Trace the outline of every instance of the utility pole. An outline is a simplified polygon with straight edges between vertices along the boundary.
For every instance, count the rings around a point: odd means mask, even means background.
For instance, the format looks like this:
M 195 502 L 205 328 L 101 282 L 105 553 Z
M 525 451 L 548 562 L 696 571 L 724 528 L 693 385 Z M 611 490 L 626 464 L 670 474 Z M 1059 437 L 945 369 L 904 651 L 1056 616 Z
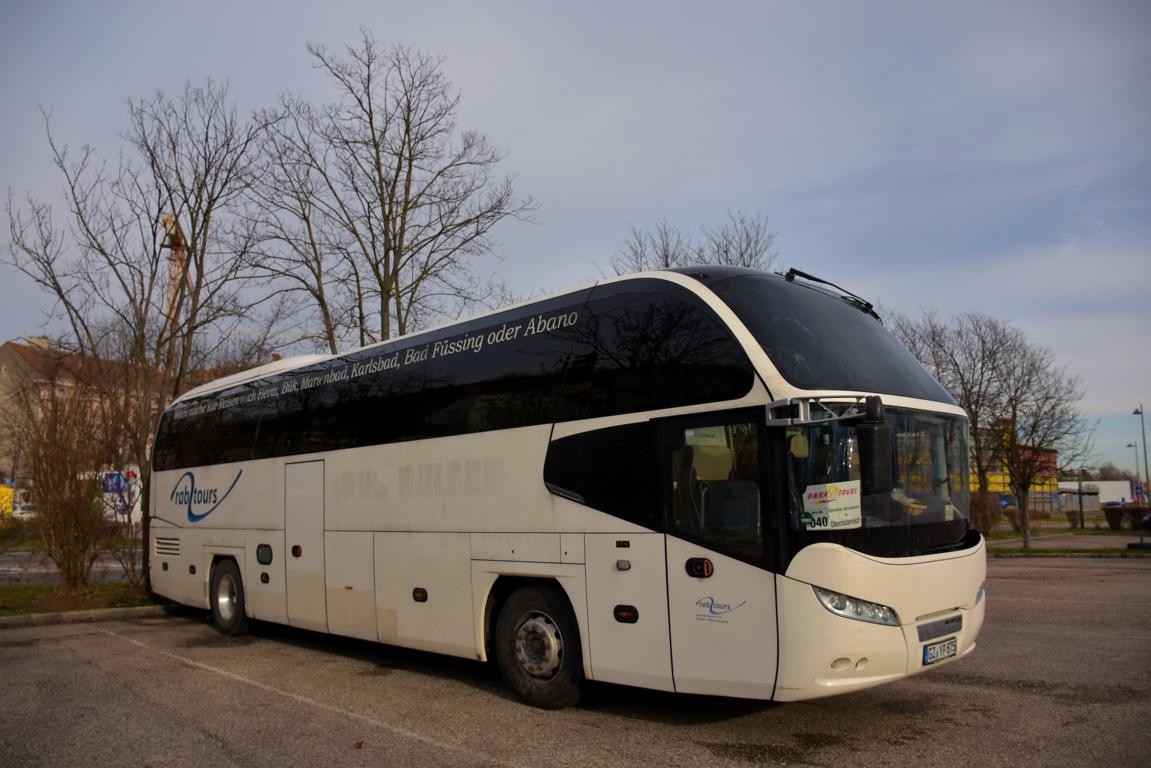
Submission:
M 1077 474 L 1078 478 L 1078 500 L 1079 522 L 1079 528 L 1084 530 L 1085 526 L 1084 508 L 1083 497 L 1083 480 L 1086 473 L 1086 469 L 1080 468 Z
M 1135 482 L 1132 488 L 1132 501 L 1134 502 L 1138 501 L 1136 494 L 1133 492 L 1139 487 L 1140 470 L 1139 451 L 1137 442 L 1130 442 L 1125 446 L 1133 449 L 1134 453 Z
M 1151 475 L 1148 471 L 1147 442 L 1144 412 L 1144 407 L 1141 402 L 1139 406 L 1132 414 L 1140 416 L 1142 434 L 1144 474 L 1143 493 L 1144 499 L 1151 490 L 1148 486 L 1151 482 Z

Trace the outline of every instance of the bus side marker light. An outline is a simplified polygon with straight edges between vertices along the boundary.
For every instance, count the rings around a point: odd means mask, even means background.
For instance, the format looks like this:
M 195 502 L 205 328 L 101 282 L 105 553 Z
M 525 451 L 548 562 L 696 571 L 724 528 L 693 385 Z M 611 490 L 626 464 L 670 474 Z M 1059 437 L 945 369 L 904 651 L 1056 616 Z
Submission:
M 195 575 L 196 571 L 196 568 L 194 564 L 190 565 L 189 566 L 189 574 L 194 575 Z
M 633 624 L 638 622 L 638 610 L 635 606 L 627 605 L 617 605 L 614 609 L 614 617 L 618 622 L 628 624 Z
M 266 572 L 262 572 L 260 575 L 260 579 L 261 583 L 266 584 L 270 583 L 270 575 Z
M 426 589 L 418 587 L 413 589 L 412 596 L 414 601 L 420 603 L 425 603 L 428 599 L 428 593 Z
M 688 575 L 694 578 L 710 578 L 714 572 L 714 567 L 711 561 L 706 558 L 689 558 L 685 564 L 685 569 Z
M 622 571 L 629 571 L 631 568 L 631 564 L 629 560 L 620 559 L 616 561 L 616 566 L 617 570 Z

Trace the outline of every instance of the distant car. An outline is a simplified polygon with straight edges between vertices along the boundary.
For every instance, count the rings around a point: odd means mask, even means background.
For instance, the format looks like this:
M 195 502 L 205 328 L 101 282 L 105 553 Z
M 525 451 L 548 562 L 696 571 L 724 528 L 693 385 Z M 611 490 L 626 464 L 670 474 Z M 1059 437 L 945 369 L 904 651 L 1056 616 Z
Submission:
M 13 518 L 18 519 L 28 519 L 34 516 L 36 511 L 35 503 L 25 502 L 15 504 L 13 510 Z

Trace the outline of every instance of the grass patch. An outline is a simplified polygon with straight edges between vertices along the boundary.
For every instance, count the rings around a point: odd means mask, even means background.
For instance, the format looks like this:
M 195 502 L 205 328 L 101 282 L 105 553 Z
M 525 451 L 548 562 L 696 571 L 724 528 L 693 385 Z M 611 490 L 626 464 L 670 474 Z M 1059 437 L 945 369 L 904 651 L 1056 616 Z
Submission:
M 993 547 L 988 549 L 988 556 L 1005 555 L 1054 556 L 1069 555 L 1123 557 L 1141 558 L 1151 556 L 1151 550 L 1135 550 L 1124 548 L 1034 548 L 1027 549 L 1020 547 Z
M 1118 531 L 1107 528 L 1095 528 L 1089 527 L 1084 529 L 1067 527 L 1044 527 L 1032 526 L 1031 531 L 1032 537 L 1041 537 L 1053 535 L 1063 535 L 1068 534 L 1094 536 L 1137 535 L 1140 531 L 1128 529 Z M 986 538 L 992 541 L 1006 539 L 1020 538 L 1023 533 L 1009 529 L 992 531 Z
M 151 605 L 157 603 L 140 587 L 131 586 L 125 582 L 91 585 L 83 592 L 72 594 L 64 593 L 59 586 L 0 586 L 0 616 L 6 616 L 94 609 Z

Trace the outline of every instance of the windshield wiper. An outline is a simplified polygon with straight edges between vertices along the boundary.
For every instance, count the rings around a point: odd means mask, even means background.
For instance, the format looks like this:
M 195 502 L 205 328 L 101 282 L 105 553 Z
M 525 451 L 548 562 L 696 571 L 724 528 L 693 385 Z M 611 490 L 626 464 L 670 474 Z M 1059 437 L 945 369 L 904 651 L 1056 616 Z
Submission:
M 845 301 L 882 322 L 871 303 L 859 296 L 830 281 L 812 275 L 791 267 L 784 276 L 785 281 L 794 282 L 795 277 L 799 277 L 811 282 L 827 285 L 841 292 Z

